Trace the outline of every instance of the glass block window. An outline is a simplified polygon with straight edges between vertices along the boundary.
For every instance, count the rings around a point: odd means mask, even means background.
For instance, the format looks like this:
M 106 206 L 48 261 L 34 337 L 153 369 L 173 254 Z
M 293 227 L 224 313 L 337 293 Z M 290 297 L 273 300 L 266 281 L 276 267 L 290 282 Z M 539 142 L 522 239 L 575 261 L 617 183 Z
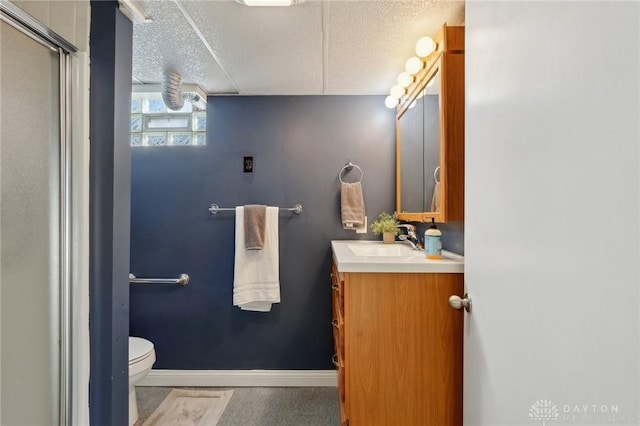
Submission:
M 192 142 L 192 133 L 169 133 L 169 144 L 172 145 L 192 145 L 191 140 Z
M 206 131 L 206 113 L 194 113 L 193 116 L 193 131 Z
M 179 116 L 168 114 L 166 115 L 146 115 L 144 126 L 145 130 L 160 130 L 164 129 L 169 130 L 192 130 L 190 125 L 191 119 L 190 115 L 181 115 Z
M 156 97 L 147 97 L 143 99 L 143 113 L 163 113 L 167 111 L 167 107 L 165 106 L 164 102 L 160 96 Z
M 160 93 L 138 93 L 132 93 L 131 106 L 131 146 L 135 147 L 182 146 L 197 146 L 206 145 L 206 111 L 196 107 L 191 103 L 185 101 L 184 105 L 179 111 L 173 111 L 166 107 Z
M 143 140 L 143 145 L 152 146 L 158 146 L 167 145 L 167 137 L 166 133 L 144 133 Z
M 195 145 L 206 145 L 206 133 L 200 132 L 198 133 L 194 133 L 195 137 Z
M 143 112 L 142 111 L 142 98 L 138 95 L 133 94 L 132 98 L 131 109 L 132 114 L 139 113 Z
M 142 116 L 138 114 L 132 114 L 131 121 L 131 132 L 141 132 L 142 130 Z

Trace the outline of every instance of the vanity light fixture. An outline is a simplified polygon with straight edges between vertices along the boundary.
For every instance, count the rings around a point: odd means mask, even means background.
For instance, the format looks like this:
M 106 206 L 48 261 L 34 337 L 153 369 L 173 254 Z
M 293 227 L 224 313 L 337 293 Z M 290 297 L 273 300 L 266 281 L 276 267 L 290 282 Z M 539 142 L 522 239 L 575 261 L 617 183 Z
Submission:
M 411 75 L 415 75 L 417 73 L 423 68 L 424 64 L 422 60 L 420 58 L 416 57 L 410 57 L 406 62 L 405 67 L 405 71 Z
M 398 75 L 397 81 L 398 85 L 399 85 L 404 88 L 408 87 L 414 80 L 414 77 L 410 74 L 406 72 L 403 72 Z
M 399 104 L 402 97 L 411 90 L 411 85 L 416 81 L 417 77 L 425 67 L 428 62 L 430 57 L 438 48 L 438 44 L 430 37 L 424 36 L 417 41 L 415 47 L 416 56 L 409 58 L 405 64 L 405 70 L 398 75 L 397 80 L 397 84 L 391 88 L 390 95 L 385 98 L 385 105 L 389 108 L 396 108 Z M 417 94 L 416 99 L 421 98 L 425 94 L 424 90 Z M 427 88 L 433 84 L 434 78 L 427 84 Z M 415 102 L 410 105 L 410 108 L 414 106 Z M 251 1 L 249 0 L 235 0 L 238 1 Z
M 385 106 L 390 109 L 395 108 L 396 108 L 399 102 L 399 99 L 397 99 L 389 95 L 385 99 Z
M 416 53 L 420 58 L 429 56 L 433 52 L 434 52 L 437 46 L 431 37 L 426 36 L 419 39 L 416 44 L 415 49 Z
M 394 85 L 391 89 L 390 91 L 390 95 L 394 98 L 399 100 L 405 93 L 407 91 L 402 86 L 398 85 Z
M 238 3 L 248 6 L 289 6 L 297 4 L 304 2 L 304 0 L 234 0 Z

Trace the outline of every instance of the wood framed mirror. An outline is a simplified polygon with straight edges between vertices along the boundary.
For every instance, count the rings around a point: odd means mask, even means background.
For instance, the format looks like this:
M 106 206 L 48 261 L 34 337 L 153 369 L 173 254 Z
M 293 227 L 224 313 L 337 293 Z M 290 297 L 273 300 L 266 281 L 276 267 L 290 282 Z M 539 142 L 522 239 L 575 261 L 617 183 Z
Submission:
M 415 77 L 415 83 L 408 88 L 407 93 L 400 101 L 396 117 L 396 159 L 396 209 L 400 220 L 419 222 L 429 222 L 433 217 L 436 222 L 464 221 L 464 27 L 449 27 L 445 25 L 435 40 L 437 48 L 431 55 L 423 59 L 424 67 Z

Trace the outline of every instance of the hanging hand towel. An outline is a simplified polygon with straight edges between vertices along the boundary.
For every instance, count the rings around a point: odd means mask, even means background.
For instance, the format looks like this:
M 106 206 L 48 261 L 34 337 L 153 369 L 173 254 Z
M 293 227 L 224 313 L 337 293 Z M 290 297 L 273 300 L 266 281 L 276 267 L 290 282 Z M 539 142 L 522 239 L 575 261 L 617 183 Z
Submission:
M 248 205 L 244 207 L 244 242 L 246 250 L 262 250 L 264 246 L 266 211 L 266 206 L 262 205 Z
M 272 304 L 280 302 L 279 264 L 278 223 L 278 207 L 266 207 L 264 244 L 262 250 L 247 250 L 245 246 L 244 225 L 244 207 L 236 207 L 236 224 L 233 304 L 244 310 L 266 312 L 270 311 Z
M 365 209 L 362 191 L 362 187 L 360 182 L 352 183 L 347 183 L 343 182 L 341 185 L 341 212 L 343 228 L 346 229 L 361 229 L 365 227 Z
M 430 207 L 432 212 L 439 212 L 440 210 L 440 182 L 436 182 L 434 186 L 434 191 L 432 197 L 431 205 Z

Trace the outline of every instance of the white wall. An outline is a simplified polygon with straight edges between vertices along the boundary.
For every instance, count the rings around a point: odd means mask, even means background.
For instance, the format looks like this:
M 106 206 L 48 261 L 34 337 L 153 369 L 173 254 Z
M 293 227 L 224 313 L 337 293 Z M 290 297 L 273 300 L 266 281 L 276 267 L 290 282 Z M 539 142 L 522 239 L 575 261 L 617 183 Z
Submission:
M 530 410 L 537 400 L 550 401 L 559 414 L 546 425 L 639 425 L 640 417 L 640 131 L 640 2 L 609 2 L 468 1 L 466 7 L 466 159 L 465 284 L 473 299 L 473 312 L 465 317 L 465 425 L 543 425 L 541 417 L 530 418 Z

